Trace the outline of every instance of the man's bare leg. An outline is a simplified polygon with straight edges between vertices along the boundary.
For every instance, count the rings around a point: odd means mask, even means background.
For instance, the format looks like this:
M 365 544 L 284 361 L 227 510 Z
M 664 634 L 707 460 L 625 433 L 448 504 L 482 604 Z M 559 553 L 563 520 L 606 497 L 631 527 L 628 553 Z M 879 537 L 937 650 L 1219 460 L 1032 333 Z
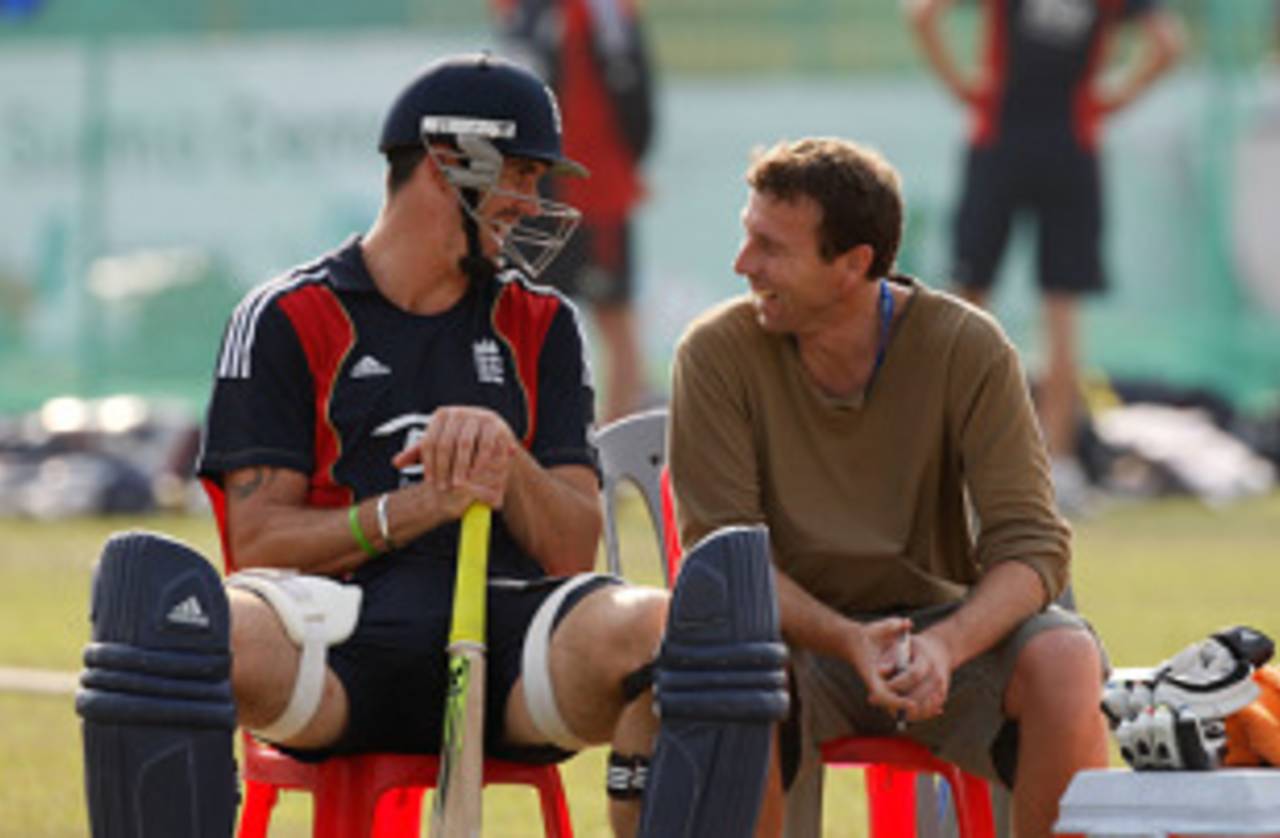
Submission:
M 654 712 L 651 694 L 647 693 L 625 707 L 619 719 L 611 745 L 613 752 L 620 755 L 643 755 L 650 758 L 654 751 L 658 729 L 658 721 Z M 631 800 L 609 799 L 609 814 L 610 824 L 616 836 L 634 836 L 638 832 L 642 809 L 642 796 Z
M 1045 296 L 1043 310 L 1047 342 L 1048 357 L 1039 400 L 1039 412 L 1050 456 L 1059 459 L 1075 458 L 1076 422 L 1079 386 L 1077 320 L 1078 303 L 1075 296 L 1051 293 Z
M 265 727 L 280 716 L 288 705 L 301 661 L 301 651 L 288 636 L 274 609 L 255 594 L 230 587 L 227 592 L 231 615 L 232 685 L 240 723 L 250 729 Z M 301 731 L 284 744 L 305 748 L 323 747 L 333 743 L 346 727 L 348 714 L 347 696 L 340 682 L 331 670 L 326 670 L 323 693 L 315 715 Z
M 1099 709 L 1101 694 L 1101 662 L 1095 641 L 1082 629 L 1057 629 L 1038 634 L 1021 650 L 1005 698 L 1005 713 L 1019 722 L 1018 764 L 1013 791 L 1015 834 L 1022 838 L 1048 838 L 1058 814 L 1058 803 L 1072 777 L 1080 770 L 1105 767 L 1108 763 L 1106 724 Z
M 668 595 L 660 590 L 608 585 L 588 595 L 567 614 L 551 639 L 550 668 L 557 706 L 567 726 L 578 737 L 593 744 L 609 742 L 618 754 L 651 756 L 659 727 L 648 693 L 626 703 L 622 688 L 623 679 L 655 658 L 666 618 Z M 538 743 L 545 741 L 531 720 L 519 680 L 506 706 L 507 733 L 517 742 Z M 637 832 L 642 800 L 610 800 L 610 819 L 616 835 L 631 836 Z

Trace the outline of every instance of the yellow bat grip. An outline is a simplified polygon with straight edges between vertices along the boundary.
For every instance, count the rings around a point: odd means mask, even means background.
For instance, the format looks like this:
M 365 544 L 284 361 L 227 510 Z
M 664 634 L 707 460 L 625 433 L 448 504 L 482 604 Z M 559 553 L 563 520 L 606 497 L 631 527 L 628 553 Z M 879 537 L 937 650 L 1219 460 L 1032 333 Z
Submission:
M 485 610 L 488 555 L 491 509 L 483 504 L 472 504 L 462 516 L 454 597 L 454 606 L 449 643 L 473 643 L 483 646 L 485 642 Z

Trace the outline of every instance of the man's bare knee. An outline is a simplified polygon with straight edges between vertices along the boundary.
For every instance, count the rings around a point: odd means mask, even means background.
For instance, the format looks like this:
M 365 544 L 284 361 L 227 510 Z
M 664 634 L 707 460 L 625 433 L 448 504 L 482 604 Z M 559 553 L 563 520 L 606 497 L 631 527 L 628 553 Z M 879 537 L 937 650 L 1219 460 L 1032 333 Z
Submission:
M 248 591 L 232 587 L 228 589 L 231 615 L 232 688 L 241 725 L 251 729 L 263 728 L 279 717 L 289 705 L 299 673 L 301 651 L 291 639 L 275 609 L 258 596 Z M 348 709 L 345 691 L 332 670 L 326 670 L 321 687 L 321 696 L 313 715 L 302 728 L 288 738 L 287 743 L 299 747 L 318 747 L 331 743 L 345 726 Z
M 510 736 L 520 741 L 554 741 L 566 748 L 612 740 L 626 708 L 648 690 L 644 669 L 655 657 L 665 621 L 667 592 L 655 589 L 624 586 L 605 586 L 587 595 L 571 609 L 551 635 L 546 654 L 550 693 L 537 683 L 537 671 L 525 670 L 506 710 Z
M 605 648 L 617 650 L 619 657 L 618 666 L 624 676 L 651 662 L 656 655 L 666 618 L 669 595 L 664 591 L 653 589 L 631 588 L 619 593 L 618 600 L 622 619 L 613 626 L 613 636 L 604 641 Z
M 244 590 L 228 589 L 231 619 L 232 686 L 242 723 L 253 725 L 265 724 L 281 712 L 287 703 L 298 664 L 298 651 L 289 641 L 282 624 L 272 608 L 257 596 Z
M 668 594 L 661 590 L 637 587 L 610 587 L 601 590 L 587 599 L 567 617 L 552 639 L 552 654 L 557 657 L 561 649 L 570 654 L 584 654 L 595 666 L 601 680 L 607 683 L 620 683 L 621 679 L 652 661 L 656 654 L 666 617 Z
M 1052 700 L 1064 704 L 1087 704 L 1092 710 L 1097 708 L 1101 694 L 1102 666 L 1100 652 L 1093 636 L 1084 628 L 1064 627 L 1042 632 L 1034 637 L 1020 650 L 1005 697 L 1006 712 L 1013 718 L 1018 718 L 1030 707 Z

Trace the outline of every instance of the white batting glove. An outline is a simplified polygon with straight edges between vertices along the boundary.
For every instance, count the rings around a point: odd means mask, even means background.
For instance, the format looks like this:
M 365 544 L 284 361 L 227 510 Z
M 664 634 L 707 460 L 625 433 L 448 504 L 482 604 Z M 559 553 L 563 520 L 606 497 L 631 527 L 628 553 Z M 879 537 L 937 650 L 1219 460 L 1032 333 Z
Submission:
M 1177 710 L 1166 705 L 1157 705 L 1145 709 L 1136 718 L 1121 722 L 1114 732 L 1123 758 L 1134 770 L 1211 770 L 1220 767 L 1226 750 L 1225 724 L 1222 719 L 1201 720 L 1188 710 Z

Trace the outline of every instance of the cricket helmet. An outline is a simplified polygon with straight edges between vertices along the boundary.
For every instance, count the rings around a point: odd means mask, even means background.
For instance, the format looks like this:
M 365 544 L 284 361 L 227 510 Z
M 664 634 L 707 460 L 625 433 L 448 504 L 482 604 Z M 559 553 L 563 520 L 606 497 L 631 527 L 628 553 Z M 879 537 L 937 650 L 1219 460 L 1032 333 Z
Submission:
M 568 205 L 542 197 L 536 198 L 538 212 L 510 228 L 500 229 L 483 217 L 485 199 L 513 195 L 497 187 L 505 157 L 525 158 L 547 163 L 553 173 L 587 176 L 587 169 L 563 155 L 561 115 L 554 94 L 536 75 L 516 63 L 484 53 L 448 57 L 427 67 L 400 92 L 385 119 L 379 146 L 384 154 L 400 148 L 424 148 L 454 189 L 463 213 L 463 226 L 468 238 L 468 254 L 462 265 L 469 273 L 494 267 L 483 254 L 479 238 L 485 237 L 496 243 L 504 261 L 515 264 L 535 279 L 563 248 L 579 222 L 581 213 Z M 441 155 L 440 148 L 448 148 L 454 153 Z
M 548 163 L 558 173 L 586 176 L 586 168 L 562 154 L 562 119 L 554 93 L 533 73 L 519 64 L 484 52 L 448 57 L 426 67 L 403 89 L 390 108 L 383 125 L 379 147 L 384 153 L 394 148 L 418 147 L 429 138 L 476 134 L 488 140 L 502 155 L 529 158 Z

